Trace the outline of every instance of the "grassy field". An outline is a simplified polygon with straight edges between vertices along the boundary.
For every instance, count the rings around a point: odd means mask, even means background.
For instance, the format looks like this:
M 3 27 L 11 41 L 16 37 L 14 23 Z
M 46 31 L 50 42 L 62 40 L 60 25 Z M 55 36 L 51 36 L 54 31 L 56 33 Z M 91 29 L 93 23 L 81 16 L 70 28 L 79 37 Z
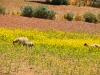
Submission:
M 90 43 L 96 43 L 100 44 L 100 35 L 91 34 L 75 33 L 65 32 L 53 30 L 43 31 L 36 30 L 14 29 L 0 28 L 0 72 L 1 74 L 10 75 L 14 72 L 15 73 L 19 72 L 18 71 L 22 66 L 22 64 L 27 63 L 28 66 L 31 66 L 32 72 L 36 74 L 34 75 L 100 75 L 100 51 L 97 49 L 90 49 L 86 47 L 84 47 L 84 44 L 85 42 Z M 13 39 L 20 36 L 28 37 L 32 43 L 33 41 L 35 46 L 31 49 L 21 46 L 17 45 L 16 43 L 15 47 L 12 43 Z M 50 74 L 45 74 L 44 71 L 45 70 Z M 17 73 L 16 75 L 18 75 Z

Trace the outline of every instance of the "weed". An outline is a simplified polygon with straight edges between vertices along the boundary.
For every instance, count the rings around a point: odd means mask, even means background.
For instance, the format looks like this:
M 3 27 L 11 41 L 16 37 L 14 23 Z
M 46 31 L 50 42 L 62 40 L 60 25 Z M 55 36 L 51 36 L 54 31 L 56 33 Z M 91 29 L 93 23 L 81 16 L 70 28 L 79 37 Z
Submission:
M 70 21 L 72 21 L 74 16 L 74 14 L 70 12 L 68 12 L 66 16 L 66 19 Z
M 5 8 L 1 6 L 0 7 L 0 14 L 5 14 Z

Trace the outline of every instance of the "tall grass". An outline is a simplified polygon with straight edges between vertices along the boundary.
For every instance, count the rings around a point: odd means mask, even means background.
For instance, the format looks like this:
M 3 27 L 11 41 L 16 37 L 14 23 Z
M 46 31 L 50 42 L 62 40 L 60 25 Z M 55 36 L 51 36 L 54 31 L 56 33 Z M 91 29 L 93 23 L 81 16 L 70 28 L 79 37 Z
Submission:
M 83 46 L 83 45 L 85 42 L 90 43 L 99 43 L 100 45 L 100 35 L 90 34 L 76 33 L 66 32 L 51 30 L 43 31 L 35 30 L 31 30 L 25 29 L 27 30 L 21 29 L 14 29 L 0 28 L 0 73 L 4 74 L 5 73 L 9 75 L 16 74 L 16 75 L 24 64 L 30 66 L 31 66 L 32 72 L 33 74 L 38 75 L 76 75 L 100 75 L 100 51 L 97 49 L 90 49 Z M 26 48 L 22 46 L 17 45 L 13 46 L 12 41 L 14 38 L 21 36 L 28 37 L 33 43 L 34 41 L 35 46 L 31 49 Z

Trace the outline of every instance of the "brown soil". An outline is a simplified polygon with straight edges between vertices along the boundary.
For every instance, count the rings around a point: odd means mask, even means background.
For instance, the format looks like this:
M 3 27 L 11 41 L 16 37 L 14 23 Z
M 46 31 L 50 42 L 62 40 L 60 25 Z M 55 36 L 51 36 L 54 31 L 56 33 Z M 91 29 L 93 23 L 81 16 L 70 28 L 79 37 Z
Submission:
M 74 21 L 60 20 L 50 20 L 42 19 L 34 18 L 30 18 L 19 16 L 11 16 L 7 15 L 3 16 L 5 15 L 0 15 L 0 19 L 1 23 L 0 21 L 0 27 L 13 28 L 19 28 L 32 29 L 47 30 L 52 29 L 64 31 L 68 32 L 66 31 L 71 32 L 85 32 L 92 33 L 90 32 L 95 33 L 100 33 L 100 25 L 98 22 L 97 24 L 91 23 L 80 21 Z
M 0 27 L 16 28 L 22 28 L 35 29 L 44 30 L 53 29 L 65 31 L 74 32 L 87 32 L 98 33 L 100 32 L 99 27 L 100 29 L 100 23 L 95 24 L 93 23 L 89 23 L 82 21 L 68 21 L 63 19 L 64 15 L 68 12 L 70 12 L 74 13 L 75 16 L 78 13 L 84 14 L 86 12 L 91 12 L 95 14 L 99 13 L 100 11 L 100 9 L 99 8 L 87 7 L 87 6 L 85 7 L 81 6 L 81 7 L 69 5 L 68 6 L 64 5 L 54 5 L 44 4 L 44 1 L 46 0 L 38 0 L 38 3 L 36 0 L 32 2 L 26 2 L 23 0 L 11 0 L 5 1 L 7 0 L 1 0 L 0 5 L 4 6 L 5 8 L 6 6 L 6 10 L 7 12 L 10 11 L 10 15 L 0 15 Z M 36 18 L 30 18 L 19 16 L 12 16 L 11 13 L 14 12 L 16 13 L 17 11 L 20 12 L 20 6 L 24 6 L 26 5 L 30 5 L 34 7 L 36 7 L 40 5 L 45 5 L 56 12 L 57 14 L 57 16 L 55 20 L 40 19 Z

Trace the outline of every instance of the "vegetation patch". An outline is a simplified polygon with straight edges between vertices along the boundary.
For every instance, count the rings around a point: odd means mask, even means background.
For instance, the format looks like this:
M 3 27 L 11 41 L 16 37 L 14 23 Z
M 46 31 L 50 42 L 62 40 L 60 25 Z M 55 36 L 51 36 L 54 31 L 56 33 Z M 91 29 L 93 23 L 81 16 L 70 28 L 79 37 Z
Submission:
M 70 21 L 72 21 L 74 16 L 75 15 L 71 12 L 68 12 L 66 16 L 65 14 L 65 18 Z
M 96 15 L 92 13 L 88 12 L 84 14 L 84 18 L 86 22 L 91 22 L 89 23 L 96 22 L 99 20 L 96 18 Z
M 2 74 L 6 74 L 11 75 L 15 73 L 17 74 L 23 65 L 23 63 L 27 62 L 27 65 L 31 66 L 31 68 L 32 72 L 38 75 L 39 74 L 43 74 L 45 69 L 50 75 L 67 75 L 65 74 L 74 75 L 99 75 L 100 73 L 100 49 L 92 48 L 88 48 L 84 46 L 84 43 L 90 43 L 88 44 L 96 43 L 100 44 L 100 36 L 95 34 L 91 34 L 75 33 L 65 32 L 52 30 L 42 31 L 37 30 L 19 29 L 14 29 L 0 28 L 0 66 L 0 73 Z M 13 46 L 12 42 L 16 37 L 20 37 L 18 36 L 22 37 L 22 36 L 26 37 L 30 39 L 30 41 L 34 42 L 34 47 L 31 49 L 21 46 L 17 45 Z
M 45 6 L 40 6 L 36 8 L 34 13 L 34 17 L 41 18 L 50 19 L 54 19 L 55 18 L 55 14 L 57 14 L 52 10 L 51 10 Z
M 70 0 L 52 0 L 51 3 L 51 4 L 60 5 L 68 5 L 69 1 Z
M 20 8 L 22 12 L 21 15 L 27 17 L 33 17 L 34 11 L 33 7 L 31 6 L 25 6 Z
M 1 6 L 0 7 L 0 14 L 5 14 L 5 8 Z

